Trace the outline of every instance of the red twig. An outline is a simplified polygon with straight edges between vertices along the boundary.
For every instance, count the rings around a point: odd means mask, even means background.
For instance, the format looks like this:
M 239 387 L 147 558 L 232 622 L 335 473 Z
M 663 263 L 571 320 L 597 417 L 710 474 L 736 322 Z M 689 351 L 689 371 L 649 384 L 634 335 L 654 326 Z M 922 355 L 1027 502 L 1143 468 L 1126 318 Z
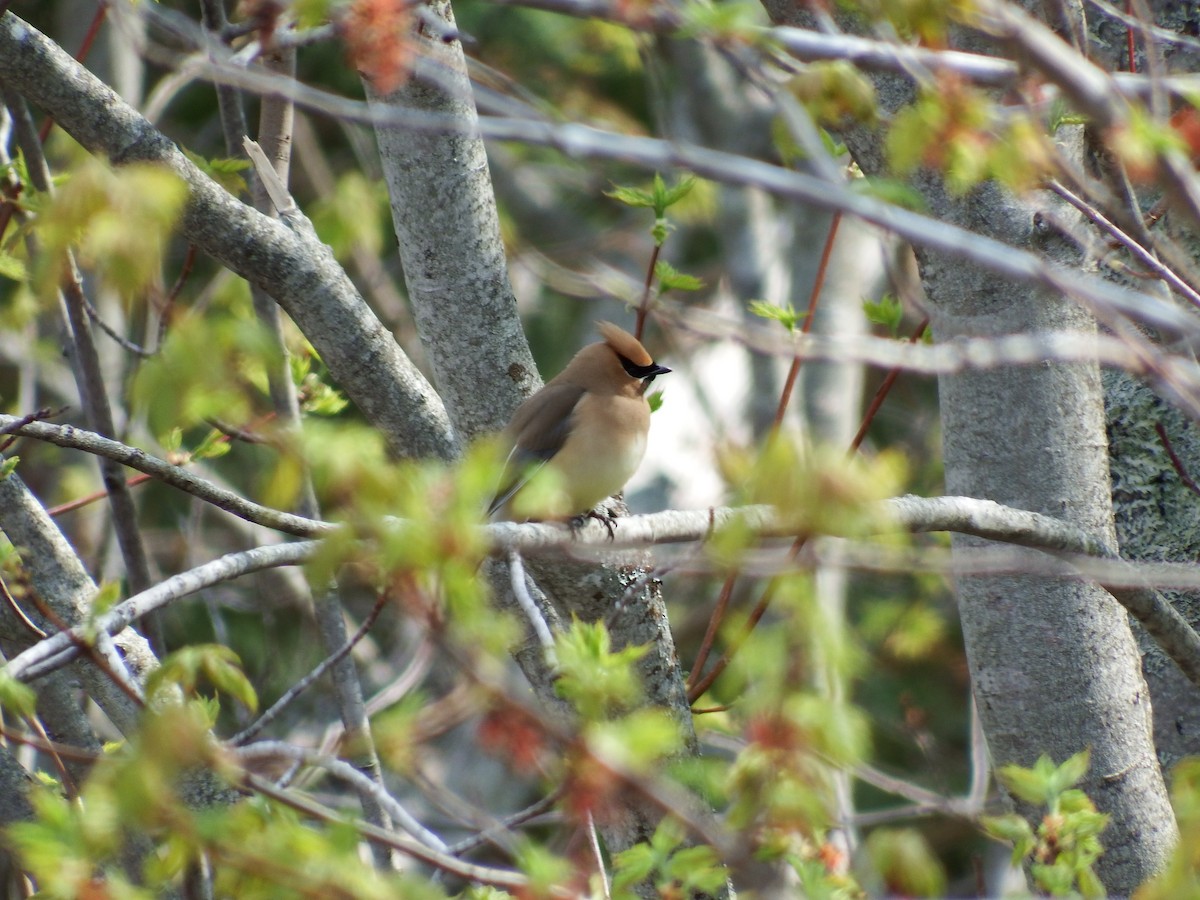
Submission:
M 859 428 L 850 444 L 848 455 L 854 455 L 860 447 L 873 421 L 901 371 L 900 367 L 894 367 L 886 375 L 869 404 Z M 921 338 L 929 324 L 929 318 L 924 318 L 910 338 L 908 343 L 915 343 Z
M 54 517 L 68 513 L 105 499 L 108 495 L 106 490 L 100 490 L 68 502 L 47 509 L 48 516 Z M 127 487 L 132 488 L 152 479 L 153 477 L 142 472 L 125 480 Z
M 728 665 L 736 653 L 750 635 L 767 610 L 779 583 L 779 578 L 773 578 L 764 589 L 762 596 L 751 612 L 741 632 L 716 662 L 710 671 L 689 688 L 688 694 L 689 702 L 693 703 L 708 690 Z M 806 535 L 797 539 L 792 548 L 793 557 L 802 548 L 807 539 Z
M 715 682 L 765 613 L 773 596 L 776 584 L 775 580 L 768 584 L 737 639 L 729 646 L 707 674 L 701 674 L 726 611 L 737 576 L 736 571 L 726 577 L 688 680 L 688 701 L 693 703 Z M 841 218 L 840 212 L 833 215 L 810 295 L 807 310 L 801 326 L 801 334 L 808 334 L 812 329 L 819 297 L 824 284 Z M 781 427 L 803 361 L 801 357 L 795 356 L 789 369 L 771 429 L 777 432 Z M 808 538 L 802 536 L 793 544 L 792 555 L 798 553 Z
M 689 699 L 692 703 L 703 691 L 698 692 L 693 697 L 693 689 L 700 680 L 701 674 L 710 654 L 717 632 L 726 612 L 731 595 L 737 579 L 737 572 L 733 571 L 727 576 L 723 584 L 714 609 L 710 617 L 699 649 L 687 682 L 689 693 Z
M 643 294 L 638 306 L 634 336 L 640 341 L 642 337 L 649 306 L 650 297 L 654 274 L 661 249 L 661 245 L 656 243 L 651 256 L 644 284 Z
M 81 43 L 79 51 L 75 55 L 76 61 L 83 63 L 91 49 L 107 14 L 107 5 L 104 1 L 98 5 L 97 10 Z M 54 123 L 53 118 L 47 117 L 39 132 L 39 140 L 44 143 Z
M 1200 495 L 1200 486 L 1188 473 L 1182 461 L 1177 454 L 1161 422 L 1156 422 L 1154 428 L 1167 454 L 1182 483 L 1195 494 Z
M 101 490 L 80 498 L 48 509 L 47 513 L 52 517 L 71 512 L 103 499 L 107 496 L 107 490 Z M 126 479 L 126 487 L 135 487 L 147 481 L 153 480 L 153 476 L 143 472 Z M 255 429 L 272 420 L 275 416 L 275 412 L 269 412 L 261 416 L 250 425 L 247 431 L 251 433 Z M 231 434 L 223 432 L 216 440 L 228 443 L 231 439 Z M 192 459 L 189 455 L 181 464 L 185 464 Z M 219 432 L 222 428 L 216 428 Z
M 808 334 L 813 326 L 818 299 L 824 283 L 835 239 L 841 220 L 841 213 L 837 212 L 833 215 L 814 282 L 805 316 L 801 326 L 801 334 Z M 781 428 L 784 415 L 789 404 L 796 380 L 803 360 L 798 356 L 793 358 L 779 402 L 773 424 L 773 429 L 777 431 Z
M 1128 59 L 1128 71 L 1135 74 L 1137 70 L 1135 55 L 1136 49 L 1134 31 L 1132 27 L 1126 26 L 1127 47 Z M 1127 13 L 1132 16 L 1134 13 L 1132 0 L 1127 0 L 1125 5 Z

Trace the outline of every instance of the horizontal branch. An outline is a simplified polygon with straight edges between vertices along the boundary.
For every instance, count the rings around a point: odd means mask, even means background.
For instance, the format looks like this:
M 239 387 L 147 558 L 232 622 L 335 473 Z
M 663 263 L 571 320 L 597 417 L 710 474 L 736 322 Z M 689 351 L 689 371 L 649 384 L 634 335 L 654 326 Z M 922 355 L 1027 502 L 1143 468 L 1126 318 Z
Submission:
M 880 503 L 878 525 L 916 532 L 951 531 L 1060 555 L 1068 564 L 1074 559 L 1100 559 L 1117 568 L 1099 581 L 1148 631 L 1194 683 L 1200 685 L 1200 637 L 1173 607 L 1145 583 L 1133 565 L 1120 559 L 1114 547 L 1077 527 L 1045 515 L 1009 507 L 990 501 L 963 497 L 924 498 L 907 496 Z M 781 537 L 809 533 L 810 524 L 768 505 L 665 512 L 619 519 L 615 541 L 604 524 L 590 520 L 575 529 L 559 523 L 525 523 L 499 522 L 481 526 L 490 554 L 534 554 L 583 547 L 610 549 L 708 540 L 715 531 L 738 523 L 760 537 Z M 317 550 L 320 543 L 308 540 L 232 553 L 169 579 L 119 604 L 84 628 L 54 634 L 17 655 L 0 672 L 24 681 L 61 667 L 77 655 L 93 629 L 114 633 L 146 613 L 205 588 L 265 568 L 305 563 Z M 395 527 L 405 528 L 405 520 L 392 520 Z M 337 526 L 320 523 L 327 532 Z
M 134 447 L 70 425 L 60 425 L 41 421 L 25 422 L 16 417 L 0 415 L 0 430 L 44 441 L 60 447 L 76 449 L 115 461 L 151 476 L 245 520 L 277 531 L 301 537 L 315 537 L 328 533 L 336 527 L 331 524 L 280 511 L 251 501 L 202 478 L 184 468 L 167 462 Z
M 116 605 L 106 613 L 70 630 L 58 632 L 40 641 L 14 657 L 0 672 L 25 680 L 36 678 L 65 664 L 76 657 L 93 639 L 96 632 L 115 634 L 143 615 L 204 589 L 256 571 L 277 567 L 303 564 L 311 558 L 320 545 L 315 540 L 264 546 L 228 554 L 190 570 L 170 577 L 151 588 Z

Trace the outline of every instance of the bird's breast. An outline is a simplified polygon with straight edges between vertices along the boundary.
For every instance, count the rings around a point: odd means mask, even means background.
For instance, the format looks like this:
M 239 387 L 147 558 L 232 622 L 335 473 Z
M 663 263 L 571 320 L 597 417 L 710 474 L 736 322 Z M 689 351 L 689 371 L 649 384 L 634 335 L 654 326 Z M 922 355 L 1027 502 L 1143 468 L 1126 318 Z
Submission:
M 570 494 L 573 508 L 578 513 L 586 512 L 602 500 L 620 491 L 639 466 L 646 450 L 649 425 L 649 409 L 644 399 L 639 398 L 586 395 L 579 403 L 572 417 L 572 426 L 566 442 L 549 464 L 559 471 Z

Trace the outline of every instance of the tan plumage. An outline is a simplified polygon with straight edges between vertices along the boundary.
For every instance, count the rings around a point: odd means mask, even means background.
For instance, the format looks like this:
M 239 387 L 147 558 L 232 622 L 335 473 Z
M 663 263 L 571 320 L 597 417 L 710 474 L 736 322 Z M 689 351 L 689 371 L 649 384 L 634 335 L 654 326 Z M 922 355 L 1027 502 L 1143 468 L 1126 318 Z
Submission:
M 557 480 L 565 496 L 561 508 L 544 511 L 549 515 L 577 515 L 587 513 L 602 500 L 620 491 L 639 465 L 645 452 L 651 413 L 644 394 L 653 378 L 671 370 L 656 364 L 638 340 L 612 323 L 602 322 L 597 324 L 604 341 L 586 346 L 578 352 L 565 369 L 519 407 L 504 432 L 507 459 L 504 485 L 488 511 L 512 518 L 514 499 L 531 482 Z

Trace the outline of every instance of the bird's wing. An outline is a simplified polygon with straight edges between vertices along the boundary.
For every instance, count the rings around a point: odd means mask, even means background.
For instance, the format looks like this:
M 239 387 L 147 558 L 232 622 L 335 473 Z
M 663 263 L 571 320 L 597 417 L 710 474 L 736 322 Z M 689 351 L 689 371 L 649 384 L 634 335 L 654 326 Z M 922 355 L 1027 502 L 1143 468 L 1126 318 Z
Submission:
M 571 417 L 585 392 L 582 387 L 569 384 L 550 384 L 536 395 L 534 403 L 527 402 L 518 409 L 507 430 L 514 444 L 507 458 L 502 486 L 489 508 L 489 515 L 493 514 L 512 498 L 564 445 L 571 429 Z

